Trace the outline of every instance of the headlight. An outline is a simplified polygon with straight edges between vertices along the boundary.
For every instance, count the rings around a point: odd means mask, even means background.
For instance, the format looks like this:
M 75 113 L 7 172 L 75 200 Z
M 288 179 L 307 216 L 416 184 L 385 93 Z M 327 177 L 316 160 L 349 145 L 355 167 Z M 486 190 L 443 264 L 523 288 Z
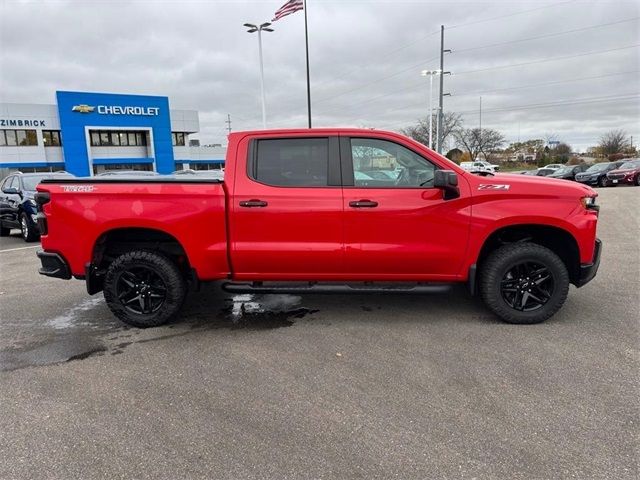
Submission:
M 590 197 L 583 197 L 581 198 L 581 202 L 584 208 L 588 210 L 599 211 L 599 205 L 596 204 L 596 199 L 595 195 Z

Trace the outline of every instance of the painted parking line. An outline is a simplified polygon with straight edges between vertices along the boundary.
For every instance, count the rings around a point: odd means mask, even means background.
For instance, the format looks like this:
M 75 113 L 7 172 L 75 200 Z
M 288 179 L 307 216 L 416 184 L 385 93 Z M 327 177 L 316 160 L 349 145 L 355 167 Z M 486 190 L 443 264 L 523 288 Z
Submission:
M 7 249 L 0 250 L 0 253 L 7 252 L 17 251 L 22 250 L 28 249 L 39 248 L 42 246 L 38 245 L 34 245 L 36 246 L 31 246 L 15 248 Z

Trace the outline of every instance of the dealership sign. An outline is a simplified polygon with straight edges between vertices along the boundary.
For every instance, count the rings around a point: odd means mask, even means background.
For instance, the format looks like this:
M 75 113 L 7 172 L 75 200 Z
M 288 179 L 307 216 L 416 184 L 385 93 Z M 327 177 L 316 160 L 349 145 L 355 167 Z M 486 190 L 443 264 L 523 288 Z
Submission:
M 45 120 L 27 120 L 17 119 L 19 120 L 13 119 L 0 119 L 0 127 L 45 127 Z
M 159 107 L 122 106 L 99 105 L 96 107 L 83 104 L 72 106 L 72 111 L 83 113 L 93 113 L 96 109 L 98 114 L 107 115 L 121 115 L 144 116 L 155 116 L 159 115 Z

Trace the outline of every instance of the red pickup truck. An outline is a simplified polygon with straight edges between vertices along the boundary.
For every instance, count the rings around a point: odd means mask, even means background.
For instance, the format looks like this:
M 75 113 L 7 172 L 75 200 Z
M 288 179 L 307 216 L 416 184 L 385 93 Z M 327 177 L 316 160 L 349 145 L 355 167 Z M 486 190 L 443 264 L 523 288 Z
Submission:
M 102 291 L 113 314 L 130 325 L 145 327 L 163 324 L 178 314 L 189 287 L 197 287 L 200 282 L 224 280 L 223 288 L 232 292 L 441 292 L 455 283 L 467 283 L 471 294 L 479 293 L 490 310 L 507 323 L 540 323 L 554 314 L 565 301 L 570 283 L 580 287 L 596 276 L 602 243 L 595 237 L 598 214 L 595 191 L 584 185 L 559 180 L 503 174 L 486 177 L 475 176 L 417 142 L 396 133 L 357 129 L 311 129 L 240 132 L 230 134 L 224 180 L 182 176 L 78 178 L 46 180 L 39 185 L 36 199 L 42 244 L 40 273 L 51 277 L 85 279 L 89 295 Z

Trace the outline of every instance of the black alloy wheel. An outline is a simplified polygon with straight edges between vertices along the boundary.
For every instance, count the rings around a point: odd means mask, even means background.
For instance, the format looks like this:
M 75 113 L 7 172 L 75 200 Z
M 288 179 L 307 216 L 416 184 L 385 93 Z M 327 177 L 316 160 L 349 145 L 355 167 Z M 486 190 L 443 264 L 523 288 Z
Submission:
M 479 279 L 479 291 L 486 306 L 502 320 L 508 323 L 519 324 L 533 324 L 542 322 L 554 315 L 563 306 L 568 293 L 570 280 L 567 267 L 559 256 L 547 247 L 530 242 L 523 241 L 503 245 L 490 253 L 480 266 Z
M 104 296 L 107 304 L 113 314 L 126 324 L 141 328 L 154 327 L 167 323 L 177 315 L 186 297 L 187 287 L 184 273 L 178 266 L 173 259 L 157 251 L 141 250 L 135 250 L 123 254 L 118 257 L 108 266 L 104 279 Z
M 167 290 L 166 286 L 159 274 L 153 269 L 147 266 L 133 267 L 120 273 L 116 279 L 116 293 L 118 299 L 125 309 L 135 314 L 151 314 L 159 310 L 166 300 Z
M 524 312 L 529 312 L 537 310 L 543 307 L 551 297 L 553 293 L 555 285 L 553 275 L 547 266 L 533 262 L 522 262 L 514 265 L 506 272 L 501 281 L 501 285 L 500 289 L 503 300 L 513 309 Z

